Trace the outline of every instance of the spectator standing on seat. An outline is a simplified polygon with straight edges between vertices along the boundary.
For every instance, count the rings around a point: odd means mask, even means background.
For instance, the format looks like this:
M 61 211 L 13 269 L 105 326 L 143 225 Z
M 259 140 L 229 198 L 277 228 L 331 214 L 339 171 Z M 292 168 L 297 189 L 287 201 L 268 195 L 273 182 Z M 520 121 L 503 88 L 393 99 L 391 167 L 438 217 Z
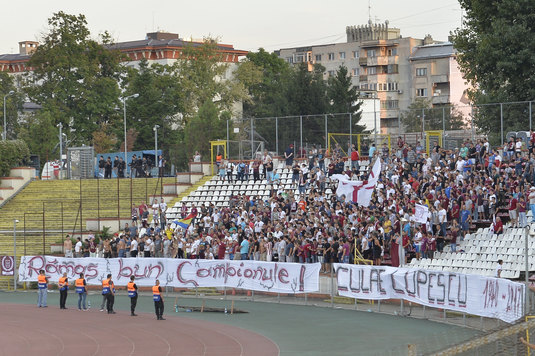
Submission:
M 497 263 L 499 263 L 498 264 L 496 268 L 494 277 L 497 278 L 501 278 L 502 268 L 503 262 L 504 261 L 500 259 Z
M 75 245 L 75 257 L 78 258 L 82 257 L 83 245 L 79 236 Z
M 47 295 L 48 279 L 45 274 L 45 270 L 41 270 L 39 271 L 38 280 L 38 307 L 47 307 Z
M 358 174 L 360 169 L 359 164 L 359 152 L 358 152 L 353 143 L 351 150 L 350 159 L 351 157 L 351 166 L 352 170 Z
M 264 165 L 264 167 L 266 171 L 266 176 L 267 182 L 268 184 L 272 184 L 273 180 L 273 171 L 274 167 L 273 166 L 273 162 L 271 158 L 270 157 Z
M 293 144 L 290 144 L 288 148 L 286 149 L 285 154 L 285 163 L 287 168 L 291 168 L 293 165 L 294 160 L 295 156 L 294 148 Z
M 68 258 L 72 258 L 73 257 L 72 246 L 72 241 L 69 235 L 66 235 L 64 242 L 64 257 Z
M 78 310 L 81 311 L 85 311 L 87 310 L 86 303 L 87 292 L 86 287 L 86 281 L 84 277 L 84 273 L 80 273 L 79 277 L 75 282 L 75 292 L 77 293 L 78 297 Z

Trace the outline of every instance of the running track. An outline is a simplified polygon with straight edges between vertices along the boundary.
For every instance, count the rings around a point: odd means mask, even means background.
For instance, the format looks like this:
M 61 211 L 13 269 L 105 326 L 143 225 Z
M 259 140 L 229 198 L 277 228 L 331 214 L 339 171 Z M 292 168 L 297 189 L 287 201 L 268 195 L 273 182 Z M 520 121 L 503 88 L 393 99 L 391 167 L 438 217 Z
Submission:
M 112 316 L 94 309 L 84 312 L 73 309 L 61 310 L 57 307 L 40 308 L 31 305 L 11 304 L 0 304 L 0 355 L 37 355 L 41 356 L 58 355 L 147 355 L 153 356 L 166 355 L 217 355 L 221 356 L 240 355 L 247 356 L 251 355 L 262 356 L 279 355 L 279 348 L 273 341 L 261 335 L 241 328 L 210 322 L 173 316 L 168 316 L 165 321 L 157 321 L 154 314 L 141 313 L 136 317 L 131 317 L 127 311 L 119 311 Z

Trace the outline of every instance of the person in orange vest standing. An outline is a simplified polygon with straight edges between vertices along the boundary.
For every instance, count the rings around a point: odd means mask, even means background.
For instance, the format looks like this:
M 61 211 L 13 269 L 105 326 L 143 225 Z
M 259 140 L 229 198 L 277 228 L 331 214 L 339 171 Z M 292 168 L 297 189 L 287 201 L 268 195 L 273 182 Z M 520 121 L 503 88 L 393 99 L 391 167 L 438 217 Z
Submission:
M 105 278 L 102 282 L 102 293 L 106 298 L 106 305 L 108 314 L 115 314 L 117 313 L 113 310 L 114 300 L 115 290 L 113 281 L 112 280 L 112 275 L 108 274 L 106 280 Z
M 164 307 L 164 303 L 162 295 L 162 288 L 160 287 L 160 283 L 158 279 L 156 279 L 155 284 L 152 288 L 154 304 L 155 306 L 155 311 L 157 318 L 157 320 L 165 320 L 163 317 Z
M 67 273 L 65 272 L 62 277 L 60 277 L 58 282 L 58 286 L 60 293 L 60 309 L 67 309 L 65 306 L 67 298 L 68 286 L 68 282 Z
M 48 279 L 45 274 L 45 270 L 41 270 L 39 271 L 38 280 L 38 307 L 42 307 L 46 308 L 47 306 L 47 295 Z
M 131 305 L 131 316 L 137 316 L 137 314 L 135 314 L 135 310 L 137 303 L 138 296 L 137 291 L 138 290 L 137 286 L 134 282 L 135 277 L 133 275 L 130 277 L 130 281 L 127 285 L 128 295 L 130 297 Z
M 75 290 L 78 295 L 78 310 L 82 311 L 87 311 L 86 302 L 87 292 L 86 285 L 86 281 L 83 273 L 80 273 L 79 277 L 75 282 Z

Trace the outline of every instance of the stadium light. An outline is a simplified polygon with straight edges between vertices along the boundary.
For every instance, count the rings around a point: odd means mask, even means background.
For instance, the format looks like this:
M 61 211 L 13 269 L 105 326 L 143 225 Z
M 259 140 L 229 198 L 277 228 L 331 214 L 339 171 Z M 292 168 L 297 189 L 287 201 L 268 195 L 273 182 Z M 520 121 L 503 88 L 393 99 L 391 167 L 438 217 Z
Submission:
M 12 89 L 11 91 L 8 92 L 8 94 L 4 95 L 3 100 L 3 110 L 4 118 L 3 116 L 4 121 L 3 136 L 3 140 L 7 140 L 7 129 L 6 110 L 6 98 L 11 95 L 15 93 Z
M 126 113 L 126 101 L 131 98 L 135 98 L 140 97 L 138 93 L 122 98 L 123 103 L 124 123 L 124 161 L 126 170 L 128 171 L 127 150 L 127 134 Z M 132 174 L 131 170 L 129 174 Z
M 153 128 L 153 129 L 155 133 L 155 167 L 157 168 L 158 176 L 160 175 L 159 168 L 159 162 L 157 152 L 158 154 L 158 128 L 160 128 L 160 126 L 156 124 Z M 162 175 L 163 177 L 163 174 Z

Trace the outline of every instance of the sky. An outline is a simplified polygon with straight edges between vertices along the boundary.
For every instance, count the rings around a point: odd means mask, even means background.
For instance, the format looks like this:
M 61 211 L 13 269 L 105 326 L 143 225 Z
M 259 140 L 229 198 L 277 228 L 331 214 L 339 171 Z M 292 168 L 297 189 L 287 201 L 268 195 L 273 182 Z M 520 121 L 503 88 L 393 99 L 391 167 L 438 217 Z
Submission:
M 94 37 L 107 29 L 117 42 L 144 39 L 146 33 L 159 30 L 176 33 L 183 39 L 201 39 L 206 36 L 215 37 L 223 43 L 232 44 L 237 49 L 255 51 L 261 47 L 271 51 L 282 48 L 341 42 L 345 42 L 345 26 L 367 24 L 369 17 L 369 3 L 371 3 L 371 17 L 374 22 L 382 23 L 389 19 L 390 26 L 400 28 L 402 36 L 421 38 L 430 33 L 435 40 L 447 40 L 449 32 L 460 26 L 462 13 L 458 0 L 308 0 L 272 0 L 268 1 L 246 0 L 219 1 L 211 0 L 186 1 L 182 0 L 97 0 L 86 1 L 78 0 L 25 0 L 21 1 L 10 1 L 0 14 L 0 54 L 17 53 L 19 41 L 40 39 L 47 30 L 47 19 L 55 12 L 62 11 L 72 14 L 85 14 L 89 28 Z

